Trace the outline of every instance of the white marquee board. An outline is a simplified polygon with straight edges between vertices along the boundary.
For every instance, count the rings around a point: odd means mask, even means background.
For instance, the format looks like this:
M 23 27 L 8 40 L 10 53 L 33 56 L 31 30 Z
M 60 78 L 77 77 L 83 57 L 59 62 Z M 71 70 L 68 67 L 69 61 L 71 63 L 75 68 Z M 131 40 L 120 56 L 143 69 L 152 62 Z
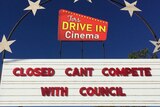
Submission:
M 130 105 L 137 106 L 160 106 L 160 59 L 146 60 L 138 59 L 134 60 L 124 59 L 69 59 L 61 59 L 63 60 L 55 59 L 5 59 L 3 66 L 2 77 L 0 87 L 0 106 L 132 106 Z M 102 74 L 102 68 L 122 68 L 124 67 L 133 68 L 143 67 L 141 68 L 151 68 L 151 76 L 139 76 L 137 77 L 130 75 L 126 77 L 122 76 L 114 76 L 116 77 L 111 76 L 107 77 Z M 84 87 L 123 87 L 123 92 L 127 95 L 125 96 L 83 96 L 80 93 L 80 88 Z M 25 76 L 27 77 L 18 77 L 13 74 L 13 70 L 18 67 L 20 67 L 25 69 L 30 68 L 53 68 L 55 71 L 55 75 L 50 77 L 40 77 L 42 76 L 37 77 L 33 76 L 34 77 Z M 68 96 L 42 96 L 41 87 L 68 87 Z M 87 76 L 79 77 L 81 76 L 70 77 L 65 74 L 66 68 L 75 68 L 75 67 L 79 68 L 90 67 L 94 68 L 93 73 L 92 71 L 92 76 Z M 83 90 L 83 94 L 87 91 Z M 69 72 L 72 73 L 72 71 Z

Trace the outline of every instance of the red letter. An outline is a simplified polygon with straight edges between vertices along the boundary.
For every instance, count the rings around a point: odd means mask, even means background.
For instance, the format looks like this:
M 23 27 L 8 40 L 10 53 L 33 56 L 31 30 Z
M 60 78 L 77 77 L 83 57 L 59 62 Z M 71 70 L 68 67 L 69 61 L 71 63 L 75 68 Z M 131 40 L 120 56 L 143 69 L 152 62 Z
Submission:
M 87 94 L 83 92 L 85 91 L 83 90 L 87 90 L 85 89 L 87 88 L 83 87 L 82 88 L 81 87 L 79 91 L 82 96 L 87 96 Z
M 108 68 L 104 68 L 102 71 L 102 74 L 105 76 L 109 76 L 109 74 L 105 72 L 109 69 Z
M 55 74 L 55 70 L 51 68 L 48 68 L 48 76 L 54 76 Z
M 42 96 L 50 96 L 51 93 L 51 89 L 46 87 L 45 88 L 41 87 L 41 90 Z
M 152 68 L 144 68 L 145 70 L 145 76 L 152 76 L 151 71 L 150 73 L 151 69 Z
M 29 76 L 33 76 L 34 72 L 35 71 L 31 68 L 29 68 L 26 70 L 26 74 Z
M 68 76 L 72 76 L 72 74 L 68 72 L 73 70 L 70 68 L 68 68 L 65 70 L 65 74 Z

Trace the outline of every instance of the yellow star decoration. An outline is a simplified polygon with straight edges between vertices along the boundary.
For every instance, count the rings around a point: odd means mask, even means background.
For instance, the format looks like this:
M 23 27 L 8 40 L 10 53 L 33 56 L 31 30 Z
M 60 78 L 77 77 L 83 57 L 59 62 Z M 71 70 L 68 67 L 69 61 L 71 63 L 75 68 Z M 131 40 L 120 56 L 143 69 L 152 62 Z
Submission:
M 132 3 L 130 3 L 125 0 L 124 2 L 125 2 L 126 7 L 125 7 L 120 10 L 127 11 L 128 11 L 131 17 L 133 16 L 134 11 L 143 11 L 141 10 L 140 9 L 136 7 L 137 1 L 136 1 Z
M 2 40 L 0 43 L 0 53 L 4 51 L 5 50 L 11 53 L 12 53 L 10 46 L 12 44 L 16 41 L 15 40 L 7 41 L 7 40 L 6 38 L 4 34 Z
M 35 16 L 37 11 L 37 10 L 42 9 L 46 9 L 44 7 L 40 6 L 40 0 L 35 1 L 37 2 L 33 2 L 29 0 L 28 0 L 29 4 L 29 6 L 23 10 L 32 10 L 33 15 Z
M 74 0 L 74 3 L 78 2 L 80 0 Z M 91 3 L 92 3 L 92 0 L 86 0 Z

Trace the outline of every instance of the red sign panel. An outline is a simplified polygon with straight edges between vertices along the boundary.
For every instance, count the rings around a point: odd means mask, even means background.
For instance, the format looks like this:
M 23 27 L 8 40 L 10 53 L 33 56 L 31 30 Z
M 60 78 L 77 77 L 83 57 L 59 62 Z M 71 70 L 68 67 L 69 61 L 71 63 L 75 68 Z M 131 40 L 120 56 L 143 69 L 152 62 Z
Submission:
M 90 17 L 83 15 L 72 12 L 65 10 L 64 11 L 63 9 L 59 11 L 59 21 L 58 36 L 58 40 L 63 41 L 105 41 L 107 38 L 108 26 L 108 22 L 101 20 Z

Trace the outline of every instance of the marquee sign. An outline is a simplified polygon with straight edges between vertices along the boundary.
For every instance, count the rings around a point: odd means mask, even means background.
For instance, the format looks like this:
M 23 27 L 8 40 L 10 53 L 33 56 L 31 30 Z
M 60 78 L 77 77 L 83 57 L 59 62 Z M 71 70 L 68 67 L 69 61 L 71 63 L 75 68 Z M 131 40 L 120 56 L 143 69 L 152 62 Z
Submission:
M 148 60 L 132 60 L 124 59 L 120 60 L 98 59 L 100 60 L 92 59 L 88 60 L 84 59 L 80 59 L 76 60 L 72 59 L 55 60 L 49 59 L 32 59 L 28 60 L 24 59 L 19 60 L 17 59 L 6 59 L 3 66 L 2 79 L 0 87 L 0 106 L 49 106 L 112 106 L 150 106 L 159 106 L 160 104 L 160 59 Z
M 58 35 L 58 39 L 61 41 L 105 41 L 107 38 L 108 26 L 108 22 L 101 20 L 97 19 L 87 16 L 76 13 L 61 9 L 59 12 L 59 20 Z

